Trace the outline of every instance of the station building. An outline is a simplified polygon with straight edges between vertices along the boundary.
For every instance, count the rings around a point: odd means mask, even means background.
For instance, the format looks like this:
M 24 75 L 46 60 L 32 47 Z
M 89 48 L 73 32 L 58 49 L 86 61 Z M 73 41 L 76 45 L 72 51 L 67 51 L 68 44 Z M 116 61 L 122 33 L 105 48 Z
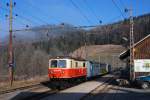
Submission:
M 134 58 L 133 65 L 131 69 L 131 73 L 130 76 L 135 78 L 139 76 L 141 76 L 150 75 L 150 34 L 148 35 L 136 43 L 134 45 L 131 49 L 132 51 L 133 49 L 134 54 Z M 122 60 L 126 61 L 127 65 L 128 68 L 130 65 L 130 49 L 128 49 L 127 50 L 121 53 L 119 57 Z

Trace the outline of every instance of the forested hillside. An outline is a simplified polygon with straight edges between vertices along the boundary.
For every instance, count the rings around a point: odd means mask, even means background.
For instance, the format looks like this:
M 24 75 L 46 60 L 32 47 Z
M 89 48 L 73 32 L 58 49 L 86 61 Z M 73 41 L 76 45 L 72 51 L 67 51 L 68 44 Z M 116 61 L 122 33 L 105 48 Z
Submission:
M 67 55 L 71 52 L 72 52 L 76 49 L 84 45 L 85 45 L 85 41 L 87 45 L 93 45 L 112 44 L 119 44 L 125 46 L 127 46 L 129 43 L 129 34 L 130 26 L 129 21 L 128 19 L 124 19 L 126 20 L 122 21 L 106 25 L 99 26 L 95 28 L 87 30 L 83 29 L 79 29 L 72 27 L 74 26 L 64 24 L 64 26 L 56 26 L 58 27 L 51 30 L 49 30 L 48 35 L 49 36 L 44 38 L 43 35 L 39 37 L 43 37 L 45 46 L 43 48 L 49 47 L 48 48 L 53 48 L 52 50 L 49 50 L 47 49 L 49 54 L 53 55 Z M 139 41 L 142 38 L 149 34 L 150 34 L 150 14 L 146 14 L 148 15 L 143 15 L 138 17 L 134 17 L 134 34 L 135 42 Z M 124 37 L 128 38 L 128 41 L 124 41 L 123 38 Z M 57 53 L 53 53 L 53 50 L 53 49 L 55 49 L 54 51 L 58 51 Z M 33 44 L 40 44 L 37 42 Z M 43 33 L 42 31 L 41 33 Z M 53 32 L 53 36 L 52 34 Z M 59 52 L 59 54 L 58 53 Z

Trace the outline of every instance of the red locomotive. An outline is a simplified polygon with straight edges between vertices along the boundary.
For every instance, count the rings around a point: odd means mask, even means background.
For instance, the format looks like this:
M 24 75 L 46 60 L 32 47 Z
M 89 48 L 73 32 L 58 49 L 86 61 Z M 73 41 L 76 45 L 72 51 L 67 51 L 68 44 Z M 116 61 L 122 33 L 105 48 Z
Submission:
M 86 78 L 87 72 L 86 67 L 85 60 L 81 60 L 81 59 L 79 60 L 74 58 L 68 57 L 57 57 L 59 58 L 50 59 L 49 62 L 49 69 L 48 71 L 50 80 L 51 79 L 65 79 L 80 78 Z

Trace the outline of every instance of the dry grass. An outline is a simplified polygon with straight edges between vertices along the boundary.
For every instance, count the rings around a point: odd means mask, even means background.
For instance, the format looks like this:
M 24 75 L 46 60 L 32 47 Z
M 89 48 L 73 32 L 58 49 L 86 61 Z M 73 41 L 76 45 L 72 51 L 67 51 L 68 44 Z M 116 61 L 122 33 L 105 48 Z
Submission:
M 87 54 L 87 56 L 94 56 L 98 54 L 110 54 L 108 53 L 113 54 L 111 53 L 115 54 L 115 53 L 119 54 L 126 49 L 120 45 L 106 44 L 108 45 L 92 45 L 85 47 L 87 48 L 83 47 L 82 47 L 73 52 L 72 56 L 76 57 L 77 56 L 81 56 L 79 57 L 85 58 L 85 51 Z
M 125 48 L 120 45 L 106 44 L 108 45 L 91 45 L 86 47 L 86 50 L 85 47 L 82 47 L 73 52 L 72 56 L 75 57 L 80 57 L 85 58 L 86 53 L 87 55 L 86 59 L 93 60 L 103 63 L 107 63 L 111 65 L 113 69 L 114 68 L 123 67 L 125 66 L 125 63 L 121 62 L 119 58 L 118 59 L 119 54 L 125 50 Z
M 16 89 L 17 88 L 24 87 L 32 85 L 39 84 L 41 82 L 48 81 L 48 79 L 47 75 L 43 76 L 27 79 L 29 80 L 14 81 L 12 86 L 11 87 L 9 82 L 4 82 L 2 83 L 1 81 L 0 86 L 0 92 L 8 90 Z

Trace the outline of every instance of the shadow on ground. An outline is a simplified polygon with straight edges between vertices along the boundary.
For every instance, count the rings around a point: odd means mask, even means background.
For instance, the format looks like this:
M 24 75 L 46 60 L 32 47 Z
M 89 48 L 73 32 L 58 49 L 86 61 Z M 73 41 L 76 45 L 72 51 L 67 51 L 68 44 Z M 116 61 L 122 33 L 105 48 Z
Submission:
M 99 93 L 95 96 L 92 96 L 88 98 L 82 98 L 82 100 L 150 100 L 150 92 L 145 93 L 147 92 L 137 91 L 136 90 L 132 91 L 123 89 L 111 89 L 115 92 L 113 93 Z M 35 97 L 30 98 L 26 98 L 27 94 L 28 96 L 31 95 L 39 95 L 37 94 L 41 95 L 39 93 L 27 92 L 23 92 L 17 95 L 13 98 L 10 100 L 37 100 L 45 98 L 43 99 L 46 100 L 80 100 L 81 98 L 82 97 L 86 95 L 88 93 L 72 93 L 64 92 L 56 94 L 46 93 L 45 94 L 42 98 L 42 96 L 37 97 L 33 98 Z M 20 98 L 23 96 L 24 96 L 24 98 Z
M 104 93 L 99 93 L 94 96 L 93 96 L 89 98 L 83 98 L 83 100 L 89 100 L 87 99 L 92 100 L 150 100 L 150 90 L 146 90 L 146 91 L 144 90 L 132 88 L 127 87 L 123 87 L 115 88 L 116 85 L 117 87 L 117 83 L 115 79 L 110 83 L 109 81 L 105 81 L 110 79 L 109 75 L 108 77 L 104 77 L 98 76 L 102 78 L 98 79 L 96 79 L 96 78 L 88 80 L 91 81 L 102 82 L 107 83 L 114 86 L 115 87 L 110 88 L 112 92 Z M 83 97 L 89 93 L 85 93 L 81 91 L 77 93 L 67 92 L 60 92 L 56 94 L 53 94 L 49 92 L 44 92 L 46 93 L 41 92 L 35 93 L 37 92 L 22 92 L 17 95 L 10 100 L 37 100 L 45 98 L 44 100 L 80 100 L 82 96 Z M 41 84 L 51 89 L 55 89 L 55 85 L 54 87 L 50 82 L 42 82 Z M 78 84 L 81 82 L 76 83 Z

